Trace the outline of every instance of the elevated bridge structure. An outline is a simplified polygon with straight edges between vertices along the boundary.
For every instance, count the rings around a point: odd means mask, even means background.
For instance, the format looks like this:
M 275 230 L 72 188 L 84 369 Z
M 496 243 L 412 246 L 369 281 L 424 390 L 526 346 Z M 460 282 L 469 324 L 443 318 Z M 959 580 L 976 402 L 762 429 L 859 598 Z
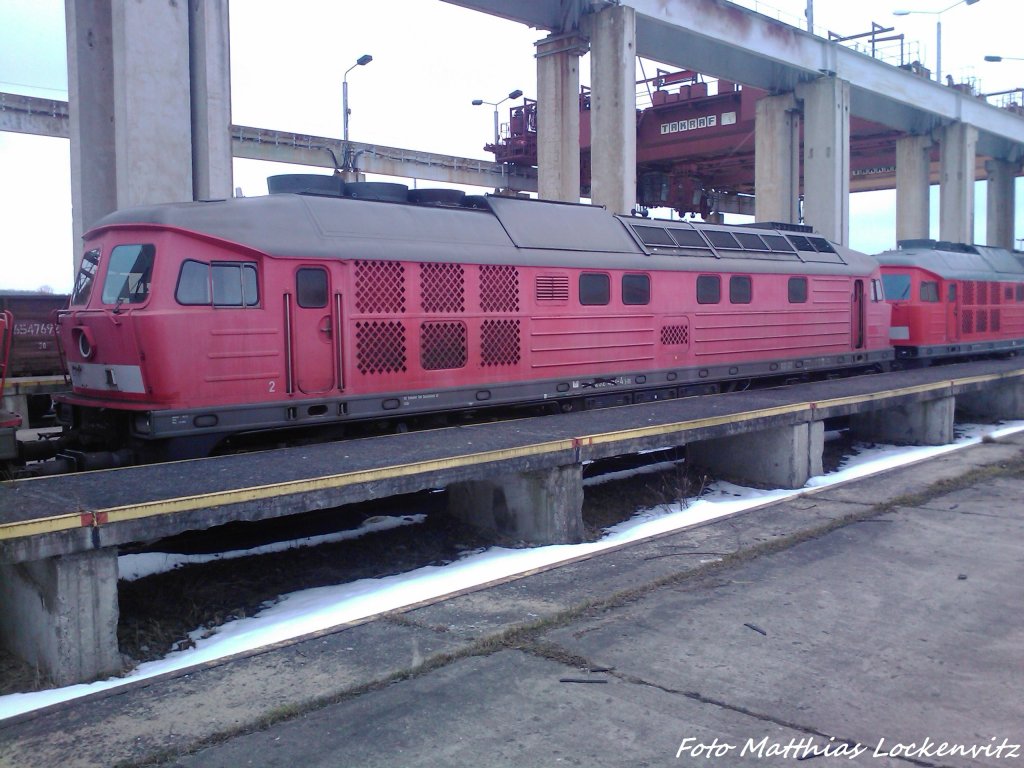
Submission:
M 537 192 L 536 169 L 528 167 L 515 167 L 492 161 L 454 156 L 360 142 L 349 141 L 349 151 L 357 159 L 360 172 L 484 187 L 505 188 L 528 192 Z M 338 139 L 248 126 L 230 125 L 232 156 L 240 158 L 286 163 L 334 169 L 336 158 L 342 157 L 343 142 Z M 64 101 L 0 92 L 0 131 L 14 132 L 68 139 L 71 131 L 68 103 Z
M 754 158 L 754 214 L 759 220 L 806 221 L 835 242 L 848 243 L 851 117 L 889 128 L 896 133 L 897 240 L 928 236 L 931 155 L 938 153 L 941 240 L 973 242 L 974 183 L 981 172 L 988 179 L 987 244 L 1014 246 L 1014 181 L 1024 157 L 1024 117 L 974 96 L 723 0 L 532 0 L 528 4 L 494 0 L 448 0 L 455 4 L 549 32 L 536 44 L 538 109 L 537 192 L 543 198 L 574 201 L 580 198 L 579 58 L 590 52 L 590 199 L 619 213 L 636 206 L 637 162 L 635 60 L 638 56 L 768 92 L 757 104 Z M 229 197 L 232 193 L 232 156 L 331 166 L 336 140 L 231 125 L 227 0 L 190 4 L 111 3 L 106 0 L 68 0 L 67 17 L 70 110 L 55 101 L 41 111 L 21 110 L 6 96 L 0 104 L 2 128 L 58 135 L 66 124 L 72 147 L 72 202 L 76 240 L 95 221 L 117 208 L 163 201 Z M 359 170 L 432 180 L 533 190 L 532 171 L 353 142 L 340 157 L 359 156 Z M 724 210 L 749 210 L 749 197 Z
M 625 0 L 616 4 L 587 0 L 548 0 L 511 4 L 495 0 L 448 0 L 455 4 L 552 32 L 537 44 L 540 195 L 567 200 L 578 196 L 578 56 L 591 53 L 592 199 L 618 211 L 630 210 L 636 187 L 635 100 L 632 79 L 635 55 L 762 89 L 773 95 L 759 102 L 756 124 L 756 215 L 759 220 L 797 221 L 802 164 L 804 220 L 836 242 L 849 242 L 850 117 L 857 117 L 901 131 L 896 150 L 897 239 L 928 236 L 929 152 L 933 141 L 940 146 L 940 239 L 972 243 L 976 155 L 988 158 L 988 244 L 1013 247 L 1013 180 L 1024 156 L 1024 118 L 975 97 L 731 3 L 702 0 Z M 801 120 L 804 139 L 801 158 L 798 137 Z

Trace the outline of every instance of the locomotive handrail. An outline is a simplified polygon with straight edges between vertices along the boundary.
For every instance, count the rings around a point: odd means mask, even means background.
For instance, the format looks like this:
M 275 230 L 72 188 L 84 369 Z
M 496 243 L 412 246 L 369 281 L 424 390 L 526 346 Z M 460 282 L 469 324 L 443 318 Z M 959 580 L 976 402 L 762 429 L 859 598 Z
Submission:
M 292 336 L 292 316 L 291 293 L 284 293 L 285 327 L 284 331 L 286 379 L 286 394 L 294 394 L 294 352 Z
M 333 352 L 335 359 L 335 378 L 337 391 L 344 392 L 343 364 L 343 332 L 342 295 L 339 291 L 334 294 L 333 319 L 336 330 L 333 347 Z
M 59 321 L 62 313 L 67 313 L 69 310 L 56 309 L 51 312 L 52 324 L 52 332 L 55 342 L 55 347 L 57 351 L 63 377 L 66 384 L 70 384 L 69 368 L 67 362 L 67 357 L 59 330 Z
M 2 315 L 3 321 L 0 336 L 0 396 L 2 394 L 5 384 L 14 325 L 13 314 L 8 310 L 4 310 L 0 315 Z

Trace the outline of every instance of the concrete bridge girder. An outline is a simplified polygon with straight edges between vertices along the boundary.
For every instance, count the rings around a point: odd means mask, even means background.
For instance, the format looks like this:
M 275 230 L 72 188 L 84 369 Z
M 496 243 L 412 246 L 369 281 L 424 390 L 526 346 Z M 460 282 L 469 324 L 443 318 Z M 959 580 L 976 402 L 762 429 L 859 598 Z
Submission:
M 973 143 L 978 154 L 1008 162 L 1018 162 L 1024 151 L 1024 120 L 968 94 L 906 72 L 871 57 L 729 3 L 710 4 L 701 0 L 625 0 L 622 6 L 634 10 L 636 55 L 760 88 L 776 94 L 792 92 L 824 76 L 847 85 L 844 98 L 849 115 L 868 119 L 914 135 L 926 135 L 952 124 L 971 126 L 976 137 Z M 448 0 L 457 4 L 554 32 L 568 32 L 567 18 L 587 28 L 588 17 L 604 14 L 607 5 L 591 0 L 537 0 L 529 4 L 510 4 L 495 0 Z M 966 174 L 952 171 L 952 155 L 944 172 L 947 207 L 964 211 Z M 847 225 L 829 190 L 827 208 L 833 211 L 820 226 L 836 230 L 842 240 Z M 969 218 L 962 212 L 954 228 L 966 242 L 974 240 Z M 1003 206 L 993 206 L 1001 220 L 1000 230 L 1011 228 Z M 834 144 L 831 155 L 842 161 L 849 151 Z M 913 208 L 918 219 L 921 215 L 920 192 L 914 192 Z M 841 185 L 848 191 L 848 175 L 843 175 Z M 841 173 L 830 169 L 829 175 L 839 179 Z M 951 186 L 955 177 L 961 179 L 956 190 Z M 773 211 L 781 206 L 776 200 L 769 205 Z M 779 144 L 783 139 L 769 139 L 768 144 Z M 920 228 L 917 220 L 910 225 L 915 231 Z M 592 46 L 594 52 L 607 43 Z M 903 190 L 912 182 L 904 179 Z M 787 186 L 785 180 L 771 182 Z
M 228 196 L 231 191 L 231 146 L 238 155 L 239 141 L 224 127 L 230 125 L 227 0 L 196 4 L 151 5 L 107 0 L 68 0 L 68 22 L 74 215 L 76 238 L 96 219 L 115 207 L 157 201 Z M 624 84 L 626 51 L 674 64 L 779 92 L 803 87 L 823 75 L 848 85 L 848 112 L 921 135 L 958 123 L 974 127 L 976 152 L 1005 163 L 1018 163 L 1024 151 L 1024 120 L 971 96 L 899 70 L 867 56 L 730 4 L 711 6 L 700 0 L 632 0 L 613 6 L 588 0 L 537 0 L 529 4 L 510 4 L 493 0 L 455 0 L 457 4 L 557 32 L 553 37 L 589 32 L 594 38 L 594 142 L 606 141 L 614 151 L 595 153 L 597 197 L 611 208 L 626 212 L 631 206 L 635 136 L 623 127 L 630 103 Z M 1012 201 L 1003 200 L 1008 186 L 996 171 L 989 191 L 990 206 L 998 216 L 990 237 L 1012 243 Z M 971 193 L 947 186 L 955 176 L 965 188 L 967 173 L 946 169 L 947 207 L 962 211 Z M 32 120 L 54 136 L 60 131 L 61 115 L 34 115 Z M 541 176 L 575 178 L 571 172 L 543 163 Z M 974 239 L 967 219 L 953 227 L 964 240 Z M 628 21 L 628 34 L 600 20 L 614 17 Z M 563 136 L 575 137 L 568 113 L 560 116 Z M 572 200 L 575 190 L 557 187 L 551 196 Z M 374 155 L 374 166 L 393 168 L 392 158 Z M 838 231 L 828 236 L 845 240 L 842 211 L 838 212 Z M 6 112 L 0 103 L 0 120 L 26 119 Z M 456 178 L 446 170 L 426 178 Z M 575 154 L 559 147 L 560 162 Z M 597 126 L 602 114 L 612 116 L 604 127 Z M 539 83 L 545 78 L 539 58 Z M 161 29 L 159 45 L 151 36 Z M 531 189 L 528 182 L 514 188 Z

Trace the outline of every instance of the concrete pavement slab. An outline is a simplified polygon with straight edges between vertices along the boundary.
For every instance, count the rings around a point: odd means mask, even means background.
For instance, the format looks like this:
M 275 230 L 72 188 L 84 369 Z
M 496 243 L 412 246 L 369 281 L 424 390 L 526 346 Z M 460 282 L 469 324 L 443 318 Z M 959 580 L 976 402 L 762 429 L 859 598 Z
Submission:
M 765 754 L 769 745 L 803 744 L 814 740 L 805 734 L 734 710 L 715 708 L 681 693 L 597 673 L 588 677 L 605 683 L 562 682 L 589 678 L 571 665 L 514 651 L 503 651 L 489 656 L 469 658 L 438 671 L 302 717 L 278 728 L 240 738 L 172 763 L 178 768 L 238 768 L 245 766 L 323 768 L 341 766 L 404 768 L 447 766 L 580 766 L 605 767 L 707 764 L 704 758 L 691 757 L 698 745 L 737 743 L 736 754 L 751 740 L 751 752 L 761 750 L 757 764 L 777 768 L 792 764 L 799 753 L 794 749 L 790 757 Z M 851 764 L 847 759 L 833 756 L 816 759 L 814 765 L 832 768 Z M 838 746 L 819 736 L 818 748 Z M 684 738 L 692 740 L 676 760 Z M 882 759 L 879 768 L 897 764 Z

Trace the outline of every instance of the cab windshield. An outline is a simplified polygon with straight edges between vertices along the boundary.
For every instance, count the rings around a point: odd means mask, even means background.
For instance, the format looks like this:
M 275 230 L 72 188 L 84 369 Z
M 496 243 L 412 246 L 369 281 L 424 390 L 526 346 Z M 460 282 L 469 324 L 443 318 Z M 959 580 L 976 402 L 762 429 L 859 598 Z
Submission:
M 71 305 L 82 305 L 87 304 L 90 296 L 100 257 L 100 249 L 94 249 L 84 254 L 76 280 L 71 299 Z
M 883 274 L 882 279 L 883 279 L 884 293 L 886 300 L 893 301 L 906 300 L 910 298 L 911 280 L 910 276 L 905 274 Z
M 111 251 L 102 296 L 103 304 L 138 304 L 144 302 L 149 294 L 155 248 L 150 243 L 140 245 L 118 245 Z

